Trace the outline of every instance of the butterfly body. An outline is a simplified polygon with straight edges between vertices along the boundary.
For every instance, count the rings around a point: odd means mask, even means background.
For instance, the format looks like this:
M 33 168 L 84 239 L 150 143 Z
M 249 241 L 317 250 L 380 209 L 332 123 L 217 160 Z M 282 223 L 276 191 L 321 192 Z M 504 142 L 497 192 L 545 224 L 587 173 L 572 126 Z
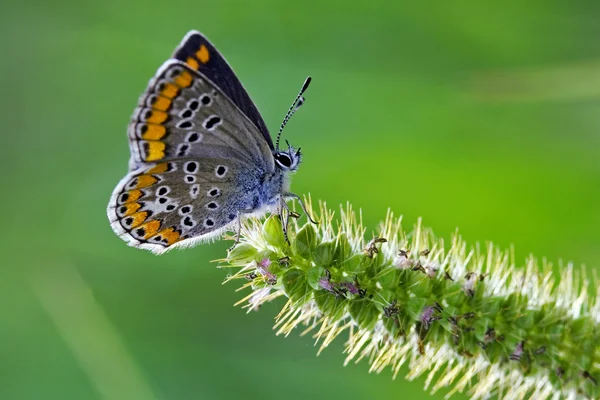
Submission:
M 216 237 L 244 217 L 277 211 L 283 216 L 286 198 L 297 196 L 289 192 L 291 173 L 297 169 L 301 159 L 300 152 L 289 146 L 285 152 L 275 148 L 263 120 L 241 84 L 220 54 L 200 33 L 192 31 L 183 40 L 171 59 L 162 65 L 139 100 L 128 128 L 130 151 L 129 172 L 116 187 L 110 200 L 107 211 L 113 230 L 130 245 L 159 253 L 175 247 L 185 247 Z

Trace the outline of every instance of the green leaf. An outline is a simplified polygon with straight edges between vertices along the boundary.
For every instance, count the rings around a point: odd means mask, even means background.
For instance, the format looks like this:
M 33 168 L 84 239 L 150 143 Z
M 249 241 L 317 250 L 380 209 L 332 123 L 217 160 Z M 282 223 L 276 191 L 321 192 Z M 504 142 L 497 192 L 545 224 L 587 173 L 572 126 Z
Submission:
M 406 313 L 415 321 L 420 320 L 421 315 L 424 308 L 426 304 L 426 299 L 413 298 L 405 304 L 406 309 Z
M 517 319 L 515 325 L 519 328 L 525 330 L 531 330 L 534 324 L 534 316 L 533 312 L 528 310 L 522 315 Z
M 495 362 L 503 357 L 505 357 L 505 354 L 503 345 L 497 342 L 492 342 L 487 344 L 486 350 L 486 354 L 487 354 L 489 359 L 493 362 Z
M 257 249 L 249 244 L 245 243 L 240 243 L 233 248 L 229 253 L 227 257 L 228 262 L 237 263 L 247 263 L 255 259 L 257 253 Z
M 411 287 L 411 291 L 419 298 L 427 299 L 431 297 L 432 291 L 432 286 L 431 279 L 425 275 L 419 272 L 414 273 L 420 274 L 418 279 L 413 287 Z
M 480 317 L 475 323 L 474 328 L 475 328 L 474 332 L 475 336 L 479 341 L 483 341 L 486 333 L 488 329 L 488 321 L 485 317 Z
M 397 286 L 399 281 L 399 271 L 395 269 L 389 268 L 383 272 L 379 274 L 379 278 L 378 280 L 381 286 L 385 288 L 392 288 Z
M 339 264 L 343 263 L 346 259 L 352 257 L 352 248 L 350 244 L 346 235 L 344 234 L 338 234 L 335 245 L 335 251 L 333 259 L 333 263 Z
M 362 328 L 371 329 L 376 323 L 380 312 L 374 304 L 369 300 L 365 299 L 353 301 L 349 308 L 349 312 L 352 317 L 358 324 Z
M 347 301 L 346 299 L 337 296 L 327 291 L 323 290 L 316 293 L 315 294 L 314 298 L 317 305 L 323 314 L 328 316 L 332 320 L 337 320 L 343 317 L 346 311 L 344 306 Z
M 384 308 L 383 307 L 395 300 L 397 301 L 396 293 L 390 290 L 382 289 L 377 291 L 378 297 L 382 300 L 384 304 L 380 306 L 382 310 Z
M 284 236 L 282 227 L 280 219 L 277 215 L 272 215 L 264 222 L 262 232 L 264 238 L 267 243 L 272 246 L 281 249 L 287 247 L 287 243 Z
M 294 242 L 294 246 L 296 253 L 301 257 L 307 260 L 311 259 L 313 249 L 316 247 L 316 243 L 317 239 L 315 230 L 312 224 L 308 223 L 298 232 Z
M 309 296 L 306 295 L 310 290 L 304 272 L 298 269 L 288 269 L 283 275 L 281 279 L 283 284 L 286 295 L 294 302 L 303 303 L 308 300 Z
M 343 262 L 340 266 L 340 270 L 341 269 L 351 275 L 355 274 L 361 271 L 363 263 L 365 256 L 361 254 L 356 254 Z
M 450 333 L 454 333 L 454 328 L 447 318 L 443 318 L 439 320 L 438 323 L 444 330 Z
M 313 288 L 314 290 L 318 290 L 322 289 L 319 284 L 319 280 L 324 276 L 324 270 L 326 270 L 322 267 L 318 266 L 316 267 L 310 268 L 307 274 L 307 279 L 309 286 Z
M 318 245 L 317 245 L 313 252 L 315 264 L 326 268 L 331 266 L 333 262 L 335 250 L 335 242 L 324 242 Z

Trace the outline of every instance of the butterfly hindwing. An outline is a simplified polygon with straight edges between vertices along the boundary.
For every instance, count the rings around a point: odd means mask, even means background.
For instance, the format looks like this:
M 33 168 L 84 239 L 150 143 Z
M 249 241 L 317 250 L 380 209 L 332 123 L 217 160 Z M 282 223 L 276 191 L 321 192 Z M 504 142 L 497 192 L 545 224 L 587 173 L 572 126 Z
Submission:
M 210 81 L 180 61 L 170 60 L 165 63 L 150 82 L 146 91 L 140 98 L 128 129 L 132 159 L 130 165 L 132 170 L 143 164 L 189 157 L 227 157 L 239 159 L 266 170 L 272 169 L 271 152 L 254 125 L 221 90 Z
M 221 54 L 216 49 L 200 32 L 194 31 L 190 31 L 184 38 L 173 54 L 173 58 L 186 63 L 193 69 L 205 76 L 222 90 L 253 123 L 258 129 L 271 150 L 274 150 L 273 142 L 266 126 L 260 114 L 243 86 Z
M 113 193 L 108 208 L 108 213 L 113 230 L 132 246 L 148 249 L 156 253 L 161 253 L 170 248 L 184 246 L 213 237 L 235 222 L 239 212 L 256 206 L 258 191 L 253 183 L 257 178 L 254 171 L 238 160 L 211 158 L 207 158 L 200 161 L 196 159 L 185 159 L 154 164 L 129 173 L 119 184 Z

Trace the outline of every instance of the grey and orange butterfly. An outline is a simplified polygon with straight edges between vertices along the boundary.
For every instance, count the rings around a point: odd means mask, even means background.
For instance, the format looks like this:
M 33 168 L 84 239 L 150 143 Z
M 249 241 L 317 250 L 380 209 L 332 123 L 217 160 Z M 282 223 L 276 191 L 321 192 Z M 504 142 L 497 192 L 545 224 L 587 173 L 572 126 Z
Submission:
M 113 231 L 131 246 L 149 250 L 158 254 L 175 247 L 186 247 L 217 236 L 244 217 L 279 210 L 285 232 L 289 215 L 285 199 L 299 197 L 289 191 L 291 173 L 297 169 L 301 160 L 300 151 L 288 146 L 287 150 L 279 150 L 279 136 L 275 147 L 263 120 L 244 88 L 222 56 L 202 34 L 193 30 L 187 34 L 170 59 L 161 66 L 141 97 L 128 128 L 128 135 L 131 155 L 128 174 L 119 182 L 111 197 L 107 211 Z M 309 77 L 279 130 L 303 101 L 301 95 L 310 81 Z

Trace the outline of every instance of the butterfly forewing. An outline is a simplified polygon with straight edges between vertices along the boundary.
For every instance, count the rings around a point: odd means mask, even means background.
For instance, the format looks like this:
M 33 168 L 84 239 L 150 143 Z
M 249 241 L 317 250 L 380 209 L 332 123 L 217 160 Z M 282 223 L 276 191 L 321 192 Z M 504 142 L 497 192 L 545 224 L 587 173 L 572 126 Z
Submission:
M 256 126 L 271 149 L 274 149 L 271 137 L 265 124 L 260 114 L 241 83 L 226 61 L 209 41 L 199 32 L 195 31 L 191 31 L 184 38 L 173 54 L 173 58 L 187 63 L 191 68 L 196 70 L 210 80 L 222 90 Z
M 159 69 L 155 78 L 151 80 L 145 93 L 141 96 L 128 129 L 132 159 L 131 164 L 133 170 L 142 164 L 182 158 L 212 156 L 233 157 L 249 164 L 268 170 L 273 168 L 270 149 L 254 125 L 221 90 L 209 80 L 179 61 L 170 60 Z

